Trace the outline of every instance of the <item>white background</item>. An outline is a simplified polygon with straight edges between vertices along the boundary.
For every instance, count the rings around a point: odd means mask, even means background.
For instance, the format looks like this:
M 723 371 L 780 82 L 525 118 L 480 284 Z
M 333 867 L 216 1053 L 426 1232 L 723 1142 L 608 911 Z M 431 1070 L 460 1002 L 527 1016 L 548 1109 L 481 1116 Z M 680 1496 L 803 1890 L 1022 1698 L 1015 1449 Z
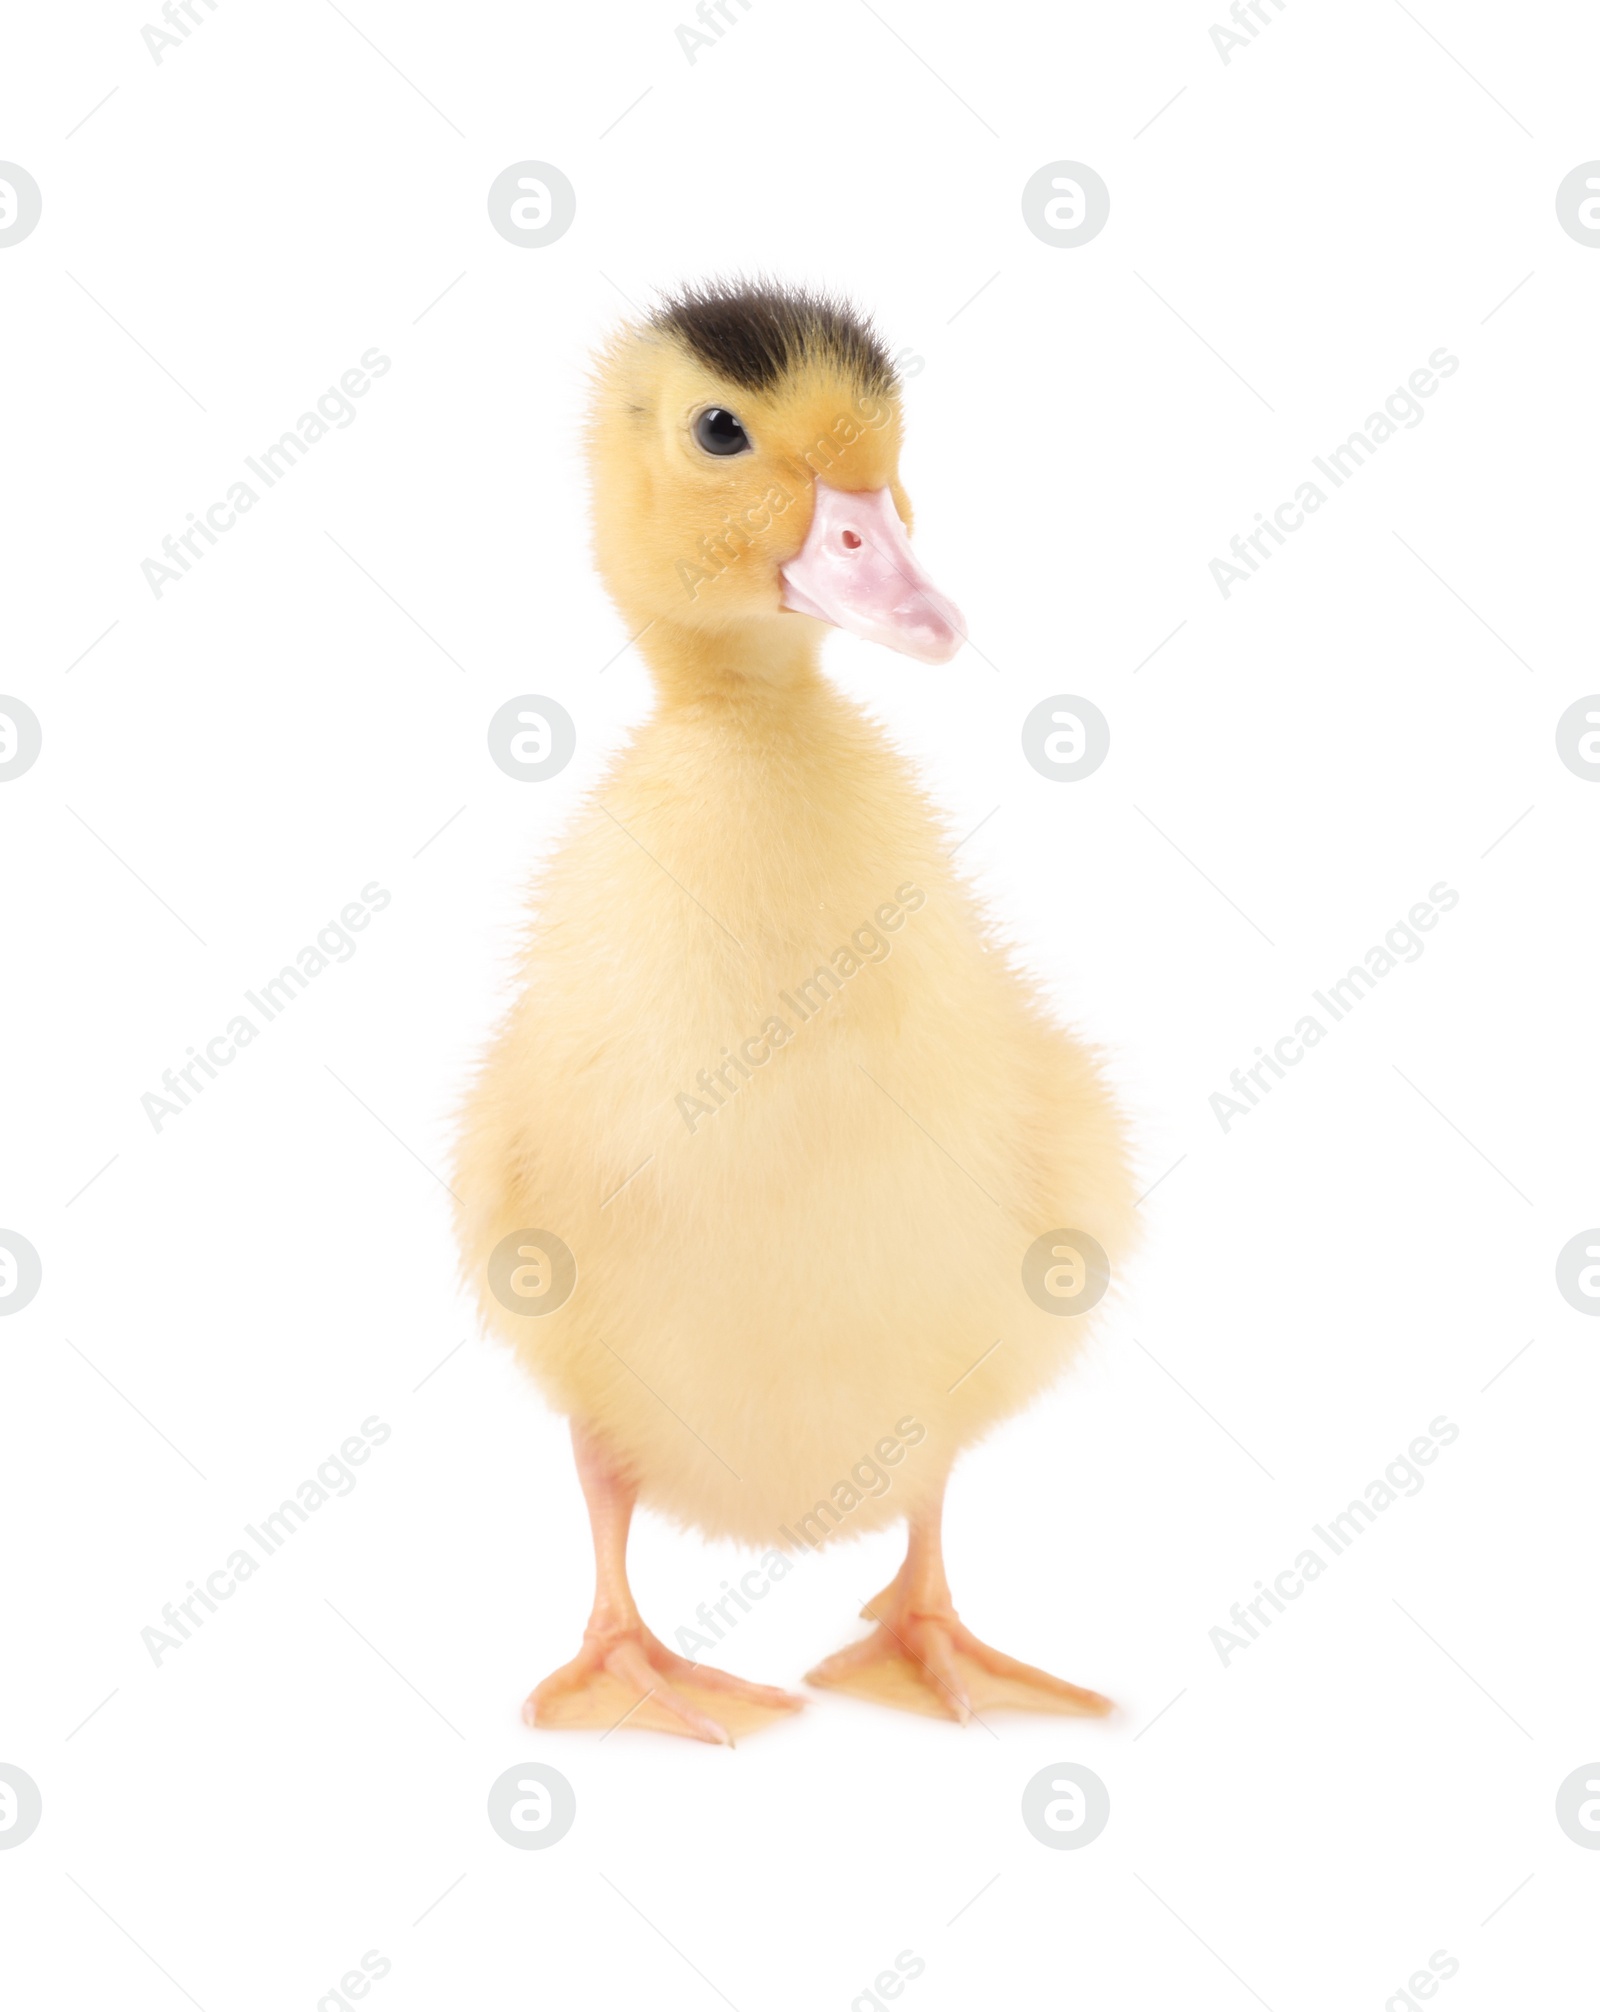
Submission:
M 450 10 L 223 0 L 158 67 L 127 7 L 18 10 L 0 94 L 0 149 L 43 188 L 40 228 L 1 255 L 6 689 L 44 722 L 42 759 L 1 793 L 7 961 L 1 1220 L 43 1253 L 43 1290 L 0 1329 L 4 1615 L 0 1755 L 41 1785 L 44 1822 L 0 1863 L 6 1980 L 19 2007 L 310 2008 L 369 1949 L 392 1963 L 371 2004 L 845 2010 L 902 1949 L 925 1960 L 906 2004 L 1378 2010 L 1438 1949 L 1457 1958 L 1448 2010 L 1587 2001 L 1599 1860 L 1556 1826 L 1556 1787 L 1600 1752 L 1593 1572 L 1597 1328 L 1556 1294 L 1556 1251 L 1597 1219 L 1593 839 L 1600 794 L 1555 759 L 1556 717 L 1600 684 L 1593 635 L 1596 256 L 1557 227 L 1556 184 L 1599 151 L 1589 10 L 1290 3 L 1224 65 L 1201 7 L 969 9 L 758 0 L 691 66 L 670 4 Z M 578 436 L 587 352 L 657 284 L 740 269 L 842 287 L 914 356 L 905 471 L 929 572 L 966 610 L 975 646 L 939 670 L 835 637 L 828 668 L 912 752 L 958 833 L 989 816 L 962 856 L 1066 1019 L 1100 1044 L 1137 1129 L 1147 1244 L 1081 1369 L 957 1471 L 949 1519 L 955 1596 L 981 1634 L 1119 1700 L 1110 1723 L 1005 1717 L 963 1730 L 830 1695 L 730 1754 L 648 1734 L 532 1734 L 520 1699 L 575 1648 L 590 1596 L 587 1532 L 562 1430 L 457 1295 L 443 1172 L 453 1104 L 502 1000 L 525 880 L 652 696 L 588 562 Z M 806 1563 L 726 1644 L 731 1668 L 786 1684 L 845 1640 L 899 1551 L 893 1532 Z M 158 1135 L 139 1101 L 372 879 L 394 896 L 358 945 Z M 194 1639 L 154 1668 L 139 1633 L 373 1413 L 393 1438 Z M 1207 1101 L 1441 878 L 1460 904 L 1284 1084 L 1225 1135 Z M 1460 1438 L 1262 1639 L 1224 1668 L 1207 1635 L 1438 1415 Z M 1223 600 L 1207 567 L 1443 344 L 1461 368 L 1258 576 Z M 373 345 L 394 364 L 334 433 L 157 601 L 139 567 Z M 633 1546 L 639 1598 L 664 1633 L 717 1591 L 738 1555 L 645 1520 Z M 579 1818 L 558 1848 L 516 1853 L 485 1821 L 488 1783 L 533 1756 L 573 1781 Z M 526 158 L 556 162 L 577 188 L 577 224 L 546 250 L 507 245 L 487 224 L 488 183 Z M 569 708 L 579 751 L 559 779 L 519 785 L 487 760 L 488 716 L 529 690 Z M 1066 786 L 1023 763 L 1020 721 L 1052 693 L 1090 696 L 1112 722 L 1106 766 Z M 1048 1852 L 1020 1822 L 1022 1785 L 1062 1759 L 1103 1776 L 1113 1816 L 1092 1848 Z M 1064 251 L 1024 228 L 1022 184 L 1061 158 L 1093 164 L 1112 190 L 1105 233 Z

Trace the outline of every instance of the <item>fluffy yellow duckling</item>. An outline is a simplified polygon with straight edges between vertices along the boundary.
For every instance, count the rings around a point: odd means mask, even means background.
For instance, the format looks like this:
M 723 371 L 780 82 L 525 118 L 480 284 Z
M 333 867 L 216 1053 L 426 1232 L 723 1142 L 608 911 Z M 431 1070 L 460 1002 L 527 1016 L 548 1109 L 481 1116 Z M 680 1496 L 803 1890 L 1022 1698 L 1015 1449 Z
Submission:
M 941 1558 L 941 1499 L 956 1454 L 1049 1385 L 1081 1339 L 1096 1275 L 1128 1249 L 1133 1199 L 1120 1122 L 1090 1056 L 1059 1029 L 992 941 L 937 818 L 882 733 L 823 679 L 818 656 L 829 623 L 936 662 L 962 647 L 963 623 L 914 559 L 898 462 L 903 420 L 895 370 L 873 330 L 843 305 L 771 286 L 692 288 L 618 335 L 597 361 L 589 433 L 596 563 L 655 679 L 659 703 L 581 815 L 535 891 L 521 993 L 486 1059 L 464 1114 L 456 1177 L 462 1259 L 490 1327 L 508 1339 L 570 1426 L 596 1552 L 596 1599 L 578 1656 L 535 1688 L 524 1715 L 538 1725 L 647 1724 L 717 1742 L 800 1701 L 674 1654 L 644 1626 L 625 1575 L 625 1542 L 635 1501 L 706 1533 L 777 1551 L 908 1520 L 906 1562 L 867 1611 L 875 1631 L 812 1671 L 810 1681 L 963 1720 L 988 1703 L 1099 1713 L 1108 1701 L 988 1648 L 955 1615 Z

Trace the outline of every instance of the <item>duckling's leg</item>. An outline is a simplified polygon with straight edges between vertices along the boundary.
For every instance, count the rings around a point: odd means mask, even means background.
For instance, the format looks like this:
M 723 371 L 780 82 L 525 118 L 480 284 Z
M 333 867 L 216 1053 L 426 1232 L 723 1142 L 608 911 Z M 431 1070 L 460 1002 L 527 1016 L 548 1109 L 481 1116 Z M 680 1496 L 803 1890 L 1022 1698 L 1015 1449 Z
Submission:
M 962 1624 L 952 1605 L 942 1554 L 942 1491 L 927 1513 L 910 1518 L 907 1555 L 893 1582 L 865 1604 L 861 1614 L 877 1623 L 874 1633 L 829 1658 L 809 1673 L 806 1681 L 905 1709 L 961 1721 L 994 1706 L 1079 1715 L 1103 1715 L 1114 1709 L 1111 1699 L 1067 1682 L 989 1647 Z
M 579 1655 L 541 1682 L 524 1703 L 523 1718 L 531 1726 L 612 1730 L 621 1723 L 685 1735 L 711 1743 L 733 1745 L 733 1734 L 753 1731 L 803 1704 L 804 1700 L 772 1687 L 754 1684 L 671 1652 L 644 1626 L 628 1584 L 625 1559 L 628 1532 L 636 1498 L 636 1487 L 614 1467 L 597 1442 L 574 1420 L 572 1432 L 575 1459 L 590 1517 L 596 1560 L 596 1596 Z

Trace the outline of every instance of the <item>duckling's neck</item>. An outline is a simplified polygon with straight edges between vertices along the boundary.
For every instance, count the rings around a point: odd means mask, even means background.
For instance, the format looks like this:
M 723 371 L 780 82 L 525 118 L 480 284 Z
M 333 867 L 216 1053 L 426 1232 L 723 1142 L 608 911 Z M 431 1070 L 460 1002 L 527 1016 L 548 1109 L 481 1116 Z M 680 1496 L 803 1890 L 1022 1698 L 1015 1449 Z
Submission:
M 652 671 L 664 711 L 717 701 L 779 703 L 811 694 L 821 682 L 817 625 L 804 617 L 785 613 L 727 624 L 714 630 L 693 628 L 660 617 L 641 633 L 636 644 Z
M 608 807 L 657 862 L 664 860 L 737 942 L 784 946 L 773 985 L 788 983 L 818 925 L 818 917 L 869 914 L 906 880 L 928 885 L 928 864 L 938 843 L 920 796 L 881 728 L 819 671 L 822 625 L 797 615 L 695 633 L 658 620 L 638 641 L 655 675 L 659 701 L 652 719 L 642 724 L 608 789 Z

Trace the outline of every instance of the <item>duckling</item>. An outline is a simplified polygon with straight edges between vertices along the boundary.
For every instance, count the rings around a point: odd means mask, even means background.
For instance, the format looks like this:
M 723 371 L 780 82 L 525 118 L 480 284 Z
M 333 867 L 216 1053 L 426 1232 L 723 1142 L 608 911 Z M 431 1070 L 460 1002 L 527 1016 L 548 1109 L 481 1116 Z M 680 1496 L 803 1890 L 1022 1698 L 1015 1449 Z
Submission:
M 588 430 L 594 560 L 654 680 L 659 703 L 587 804 L 535 890 L 520 990 L 464 1105 L 455 1173 L 462 1264 L 491 1330 L 508 1340 L 569 1427 L 595 1551 L 596 1596 L 578 1655 L 534 1688 L 523 1715 L 538 1726 L 650 1726 L 721 1744 L 801 1702 L 670 1650 L 643 1622 L 625 1571 L 629 1519 L 640 1502 L 684 1527 L 774 1552 L 773 1578 L 800 1546 L 907 1521 L 904 1564 L 864 1610 L 873 1632 L 812 1670 L 809 1682 L 963 1722 L 990 1704 L 1102 1714 L 1110 1701 L 993 1649 L 963 1626 L 952 1603 L 940 1545 L 942 1500 L 955 1457 L 1056 1379 L 1090 1324 L 1024 1288 L 1024 1260 L 1039 1241 L 1082 1281 L 1081 1254 L 1050 1239 L 1065 1225 L 1114 1272 L 1130 1245 L 1133 1204 L 1123 1125 L 1092 1055 L 1060 1029 L 993 939 L 938 817 L 887 737 L 820 674 L 820 645 L 833 625 L 930 664 L 949 661 L 965 643 L 964 621 L 913 555 L 911 506 L 898 475 L 904 413 L 895 366 L 870 322 L 831 297 L 739 281 L 690 286 L 620 330 L 595 359 Z

